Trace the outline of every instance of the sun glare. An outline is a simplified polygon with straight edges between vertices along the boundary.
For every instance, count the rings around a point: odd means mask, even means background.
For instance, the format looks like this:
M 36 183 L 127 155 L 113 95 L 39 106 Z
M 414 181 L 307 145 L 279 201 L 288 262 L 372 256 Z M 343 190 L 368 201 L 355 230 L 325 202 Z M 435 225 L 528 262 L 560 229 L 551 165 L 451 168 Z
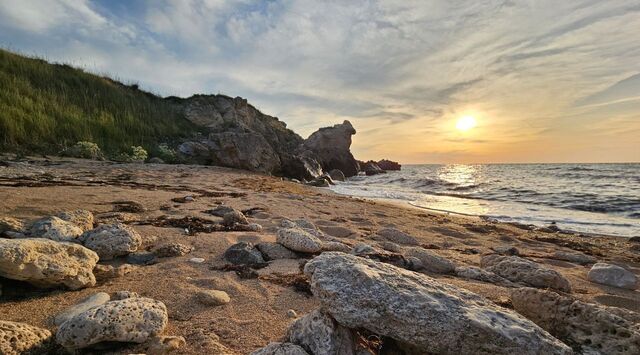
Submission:
M 456 124 L 456 128 L 461 131 L 467 131 L 475 127 L 477 123 L 475 118 L 472 116 L 463 116 L 458 120 Z

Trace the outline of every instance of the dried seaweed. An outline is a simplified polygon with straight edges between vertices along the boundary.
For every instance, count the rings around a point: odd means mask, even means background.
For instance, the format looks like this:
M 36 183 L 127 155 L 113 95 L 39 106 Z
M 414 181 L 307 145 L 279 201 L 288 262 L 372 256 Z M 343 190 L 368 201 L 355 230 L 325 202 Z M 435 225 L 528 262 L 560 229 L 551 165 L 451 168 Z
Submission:
M 293 287 L 297 292 L 302 293 L 309 297 L 313 295 L 311 291 L 309 279 L 305 275 L 301 273 L 295 274 L 286 274 L 274 273 L 260 276 L 259 279 L 279 285 L 289 287 Z

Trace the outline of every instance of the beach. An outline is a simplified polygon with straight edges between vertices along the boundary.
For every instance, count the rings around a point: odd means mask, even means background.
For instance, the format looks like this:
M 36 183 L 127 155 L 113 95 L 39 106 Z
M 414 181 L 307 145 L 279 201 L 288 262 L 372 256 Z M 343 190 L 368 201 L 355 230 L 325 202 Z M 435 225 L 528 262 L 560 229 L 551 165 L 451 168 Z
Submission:
M 170 318 L 164 334 L 184 337 L 187 343 L 176 350 L 177 354 L 221 353 L 246 354 L 282 338 L 292 320 L 290 309 L 301 316 L 317 308 L 319 303 L 310 293 L 290 282 L 293 275 L 301 275 L 301 265 L 313 256 L 269 261 L 266 266 L 256 270 L 258 277 L 242 279 L 237 272 L 220 270 L 225 263 L 223 255 L 228 247 L 240 241 L 253 243 L 274 242 L 280 221 L 303 219 L 316 225 L 324 234 L 351 247 L 361 242 L 382 250 L 381 242 L 373 237 L 380 229 L 394 228 L 414 237 L 421 247 L 459 266 L 479 266 L 481 257 L 506 248 L 516 248 L 518 255 L 559 273 L 570 282 L 576 300 L 640 312 L 639 291 L 597 284 L 587 280 L 587 273 L 593 263 L 578 263 L 559 259 L 557 252 L 591 256 L 597 261 L 625 265 L 632 273 L 640 274 L 640 253 L 636 244 L 626 238 L 579 235 L 427 211 L 397 204 L 338 195 L 327 189 L 311 187 L 277 177 L 226 168 L 189 165 L 143 164 L 120 164 L 75 159 L 34 158 L 21 161 L 6 161 L 0 169 L 0 216 L 31 220 L 70 210 L 83 209 L 93 212 L 96 225 L 117 221 L 128 225 L 140 234 L 143 241 L 141 249 L 150 250 L 168 243 L 181 243 L 194 249 L 183 256 L 157 258 L 152 265 L 137 265 L 128 274 L 98 282 L 95 286 L 72 291 L 63 288 L 41 289 L 1 278 L 2 298 L 0 309 L 3 320 L 19 322 L 56 331 L 51 318 L 85 297 L 100 292 L 132 291 L 142 296 L 164 302 Z M 245 212 L 250 222 L 261 225 L 261 231 L 201 231 L 161 222 L 186 217 L 214 221 L 220 219 L 204 212 L 225 205 Z M 512 288 L 449 274 L 420 271 L 441 283 L 453 285 L 478 294 L 506 309 L 514 309 L 510 297 Z M 200 303 L 194 296 L 199 290 L 224 290 L 230 297 L 230 303 L 213 307 Z M 136 344 L 114 349 L 115 353 L 135 353 Z M 121 257 L 99 263 L 118 266 L 126 261 Z M 144 207 L 135 212 L 117 207 L 128 204 Z M 204 258 L 204 263 L 193 263 L 191 258 Z

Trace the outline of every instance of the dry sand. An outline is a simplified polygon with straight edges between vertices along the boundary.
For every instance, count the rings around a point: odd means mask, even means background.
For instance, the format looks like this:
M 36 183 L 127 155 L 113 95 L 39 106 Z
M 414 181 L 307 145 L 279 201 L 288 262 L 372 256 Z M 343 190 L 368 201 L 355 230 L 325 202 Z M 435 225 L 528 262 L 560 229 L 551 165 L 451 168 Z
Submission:
M 148 247 L 177 242 L 193 246 L 196 250 L 184 256 L 158 259 L 158 264 L 139 267 L 130 274 L 78 291 L 32 289 L 3 279 L 4 292 L 0 302 L 0 319 L 21 322 L 54 330 L 52 317 L 85 296 L 101 291 L 110 292 L 128 290 L 165 302 L 171 317 L 165 334 L 184 336 L 188 344 L 175 353 L 184 354 L 217 353 L 217 341 L 227 347 L 231 353 L 246 354 L 281 337 L 291 321 L 286 312 L 291 308 L 301 315 L 314 309 L 318 302 L 296 288 L 265 279 L 283 280 L 281 275 L 299 273 L 300 260 L 280 260 L 259 271 L 263 278 L 242 280 L 235 272 L 216 271 L 212 267 L 223 264 L 222 255 L 227 247 L 239 241 L 275 241 L 275 228 L 282 218 L 303 218 L 313 222 L 328 233 L 344 232 L 343 227 L 354 232 L 342 240 L 349 244 L 369 241 L 369 236 L 381 228 L 394 226 L 416 237 L 422 245 L 460 265 L 478 266 L 481 255 L 498 246 L 516 246 L 521 254 L 556 270 L 566 276 L 573 285 L 574 296 L 582 300 L 640 311 L 640 292 L 597 285 L 586 280 L 588 267 L 553 259 L 552 255 L 556 250 L 582 251 L 604 261 L 627 264 L 636 274 L 640 274 L 640 253 L 631 251 L 625 239 L 610 237 L 591 237 L 558 233 L 553 234 L 522 229 L 512 225 L 490 222 L 475 218 L 437 214 L 409 207 L 336 195 L 329 190 L 310 187 L 278 178 L 225 168 L 181 165 L 123 164 L 77 160 L 39 159 L 0 167 L 0 216 L 33 219 L 65 210 L 88 209 L 98 217 L 98 223 L 115 218 L 126 221 L 143 236 Z M 180 228 L 151 226 L 147 223 L 163 216 L 174 218 L 190 216 L 218 220 L 203 212 L 221 203 L 240 209 L 261 208 L 250 220 L 263 226 L 262 232 L 219 232 L 188 235 Z M 459 279 L 453 276 L 430 275 L 442 282 L 456 285 L 478 293 L 505 307 L 510 307 L 509 289 L 482 282 Z M 230 304 L 214 307 L 202 305 L 195 300 L 194 292 L 203 289 L 225 290 L 231 297 Z M 140 213 L 113 213 L 115 201 L 136 201 L 147 210 Z M 171 200 L 192 195 L 196 201 L 181 203 Z M 206 263 L 196 264 L 188 261 L 194 257 L 204 258 Z

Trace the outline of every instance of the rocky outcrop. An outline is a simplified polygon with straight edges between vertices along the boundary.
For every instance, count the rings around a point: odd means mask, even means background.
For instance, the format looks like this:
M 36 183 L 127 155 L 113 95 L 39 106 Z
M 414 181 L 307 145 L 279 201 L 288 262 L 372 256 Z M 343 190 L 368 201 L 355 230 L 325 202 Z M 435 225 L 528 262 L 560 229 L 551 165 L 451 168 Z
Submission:
M 350 122 L 345 120 L 342 124 L 337 124 L 331 127 L 321 128 L 309 136 L 304 142 L 304 147 L 315 153 L 317 160 L 325 171 L 329 171 L 333 169 L 340 169 L 346 177 L 354 176 L 359 172 L 358 163 L 350 151 L 350 147 L 352 142 L 351 136 L 357 133 Z
M 381 160 L 377 162 L 377 164 L 382 170 L 389 171 L 397 171 L 401 170 L 401 165 L 398 163 L 390 160 L 384 159 Z
M 637 288 L 638 280 L 634 273 L 619 266 L 605 263 L 596 263 L 590 270 L 587 275 L 588 280 L 596 283 L 621 288 L 629 289 L 633 290 Z
M 48 330 L 32 326 L 22 323 L 0 320 L 0 354 L 9 355 L 32 354 L 39 353 L 43 354 L 48 353 L 47 349 L 49 345 L 52 333 Z
M 98 260 L 98 254 L 78 244 L 57 242 L 51 240 L 38 238 L 32 239 L 26 239 L 0 239 L 0 276 L 11 279 L 25 281 L 39 287 L 51 287 L 63 285 L 71 289 L 78 289 L 95 285 L 96 281 L 92 271 Z
M 142 343 L 162 333 L 168 322 L 167 309 L 163 303 L 149 298 L 128 298 L 120 300 L 111 301 L 90 309 L 75 316 L 60 325 L 56 334 L 56 339 L 59 344 L 69 349 L 81 349 L 102 342 L 125 342 Z
M 322 307 L 341 325 L 353 329 L 365 329 L 379 335 L 392 338 L 409 353 L 474 354 L 570 354 L 572 350 L 532 322 L 510 310 L 502 308 L 474 293 L 449 285 L 443 284 L 427 276 L 378 262 L 342 253 L 326 252 L 306 264 L 304 272 L 310 279 L 312 293 L 319 299 Z
M 367 161 L 369 162 L 364 162 L 360 164 L 360 169 L 365 172 L 366 176 L 371 176 L 385 173 L 386 171 L 380 168 L 375 161 Z
M 513 282 L 520 282 L 534 287 L 543 288 L 550 288 L 565 292 L 571 292 L 571 286 L 568 280 L 559 273 L 532 261 L 516 256 L 504 256 L 492 254 L 481 257 L 481 266 L 488 271 L 492 272 Z
M 511 298 L 515 310 L 548 331 L 553 335 L 571 345 L 582 353 L 587 354 L 640 354 L 640 315 L 623 309 L 587 303 L 549 291 L 529 288 L 521 288 L 512 292 Z

